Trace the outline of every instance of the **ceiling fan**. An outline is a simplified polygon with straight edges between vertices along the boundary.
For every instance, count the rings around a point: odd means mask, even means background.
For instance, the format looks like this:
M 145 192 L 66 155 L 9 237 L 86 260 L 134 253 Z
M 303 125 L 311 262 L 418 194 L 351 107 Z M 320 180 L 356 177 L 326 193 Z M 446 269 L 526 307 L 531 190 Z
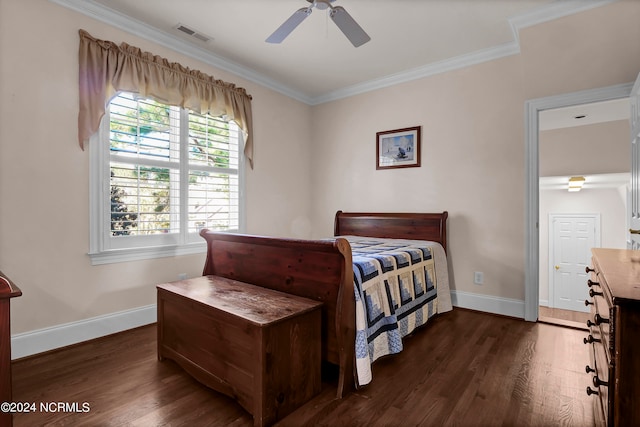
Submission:
M 320 10 L 330 9 L 329 15 L 333 21 L 355 47 L 359 47 L 371 39 L 368 35 L 343 7 L 330 5 L 336 0 L 305 0 L 312 4 L 307 7 L 299 9 L 289 18 L 272 34 L 266 40 L 266 42 L 273 43 L 280 43 L 306 18 L 311 14 L 314 7 Z

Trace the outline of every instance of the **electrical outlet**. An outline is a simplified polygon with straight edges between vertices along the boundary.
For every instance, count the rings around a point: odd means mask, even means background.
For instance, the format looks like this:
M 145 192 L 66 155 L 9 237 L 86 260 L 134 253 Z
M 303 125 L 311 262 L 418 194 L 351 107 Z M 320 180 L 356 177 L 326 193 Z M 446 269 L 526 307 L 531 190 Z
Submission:
M 484 282 L 484 276 L 483 272 L 474 272 L 474 284 L 478 285 L 482 285 Z

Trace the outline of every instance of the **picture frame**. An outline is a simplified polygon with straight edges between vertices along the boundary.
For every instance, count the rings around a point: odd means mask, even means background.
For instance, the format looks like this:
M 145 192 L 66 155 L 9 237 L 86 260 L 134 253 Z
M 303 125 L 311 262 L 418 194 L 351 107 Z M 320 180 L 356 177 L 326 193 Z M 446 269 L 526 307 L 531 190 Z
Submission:
M 380 170 L 385 169 L 416 167 L 420 167 L 421 163 L 421 126 L 404 128 L 379 132 L 376 133 L 376 169 Z

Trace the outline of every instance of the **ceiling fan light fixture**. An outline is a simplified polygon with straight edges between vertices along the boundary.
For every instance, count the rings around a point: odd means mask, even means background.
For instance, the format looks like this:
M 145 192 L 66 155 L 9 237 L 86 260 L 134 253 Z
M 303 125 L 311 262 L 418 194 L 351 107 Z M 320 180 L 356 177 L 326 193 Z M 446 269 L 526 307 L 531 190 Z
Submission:
M 581 190 L 586 180 L 585 177 L 581 176 L 577 176 L 573 177 L 570 177 L 568 184 L 568 191 L 571 192 L 577 192 Z

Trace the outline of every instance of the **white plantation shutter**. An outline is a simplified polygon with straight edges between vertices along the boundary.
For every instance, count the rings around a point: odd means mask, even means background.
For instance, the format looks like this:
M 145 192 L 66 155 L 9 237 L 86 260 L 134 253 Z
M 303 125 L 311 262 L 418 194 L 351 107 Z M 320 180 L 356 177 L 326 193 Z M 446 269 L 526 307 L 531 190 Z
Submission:
M 239 142 L 240 132 L 235 122 L 226 122 L 216 118 L 190 113 L 188 125 L 188 154 L 189 173 L 188 180 L 188 229 L 190 233 L 195 233 L 204 228 L 220 230 L 239 229 L 239 197 L 240 193 L 238 172 L 240 151 Z
M 202 246 L 203 242 L 198 232 L 203 228 L 225 231 L 241 231 L 241 170 L 242 134 L 234 122 L 199 114 L 126 93 L 119 93 L 110 103 L 101 134 L 102 159 L 96 161 L 95 171 L 102 183 L 102 197 L 97 197 L 99 205 L 93 224 L 101 228 L 100 234 L 92 233 L 96 241 L 91 243 L 94 263 L 113 258 L 112 252 L 135 248 L 136 255 L 145 251 L 140 248 L 166 248 L 162 250 L 150 250 L 151 256 L 139 256 L 143 258 L 176 254 L 175 248 L 191 246 L 189 253 L 193 252 L 193 245 Z M 112 253 L 105 258 L 99 254 Z
M 109 143 L 110 157 L 110 228 L 112 237 L 139 236 L 180 232 L 179 219 L 180 124 L 180 108 L 160 104 L 151 100 L 137 99 L 130 94 L 120 94 L 111 101 L 109 111 L 110 133 Z

